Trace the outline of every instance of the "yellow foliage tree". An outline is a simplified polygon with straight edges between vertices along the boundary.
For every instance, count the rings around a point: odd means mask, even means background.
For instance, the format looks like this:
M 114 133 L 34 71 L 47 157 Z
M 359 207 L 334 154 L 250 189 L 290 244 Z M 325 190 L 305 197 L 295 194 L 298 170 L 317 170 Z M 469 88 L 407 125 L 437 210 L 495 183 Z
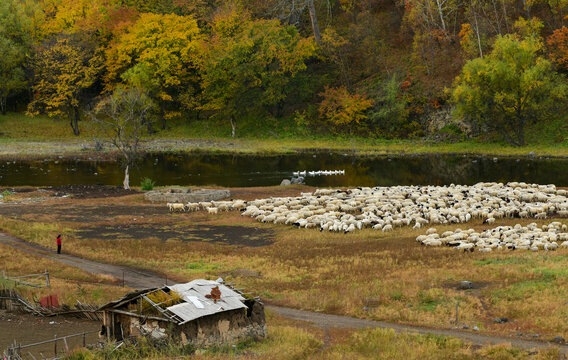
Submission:
M 79 40 L 71 36 L 62 36 L 55 40 L 44 44 L 37 50 L 34 62 L 34 73 L 37 80 L 32 87 L 33 95 L 33 100 L 28 107 L 28 113 L 33 114 L 46 113 L 50 116 L 55 117 L 66 115 L 69 119 L 71 127 L 75 135 L 79 135 L 78 123 L 81 116 L 81 104 L 84 99 L 85 91 L 93 85 L 98 78 L 102 68 L 102 55 L 93 44 L 84 39 Z
M 106 51 L 106 67 L 107 73 L 105 77 L 106 89 L 111 90 L 121 83 L 148 89 L 151 95 L 160 105 L 162 112 L 162 128 L 166 127 L 166 118 L 178 115 L 178 112 L 166 112 L 166 105 L 177 102 L 182 97 L 188 98 L 188 91 L 192 92 L 189 97 L 196 95 L 194 89 L 198 88 L 199 79 L 197 69 L 199 62 L 199 43 L 202 37 L 196 21 L 190 16 L 166 15 L 143 13 L 130 28 L 116 39 Z

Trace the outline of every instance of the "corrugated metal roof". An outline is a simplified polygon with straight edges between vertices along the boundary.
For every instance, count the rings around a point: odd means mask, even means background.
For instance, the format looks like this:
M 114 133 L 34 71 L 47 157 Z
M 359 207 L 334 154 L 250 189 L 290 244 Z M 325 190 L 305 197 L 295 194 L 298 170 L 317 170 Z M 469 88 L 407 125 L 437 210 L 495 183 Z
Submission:
M 242 302 L 246 299 L 242 295 L 234 291 L 228 287 L 215 281 L 199 279 L 183 284 L 178 284 L 167 287 L 177 293 L 183 298 L 185 302 L 166 308 L 167 310 L 180 317 L 183 321 L 178 324 L 182 324 L 204 316 L 211 315 L 220 312 L 238 309 L 248 307 Z M 218 285 L 221 294 L 220 299 L 215 302 L 205 296 L 211 293 L 211 290 Z

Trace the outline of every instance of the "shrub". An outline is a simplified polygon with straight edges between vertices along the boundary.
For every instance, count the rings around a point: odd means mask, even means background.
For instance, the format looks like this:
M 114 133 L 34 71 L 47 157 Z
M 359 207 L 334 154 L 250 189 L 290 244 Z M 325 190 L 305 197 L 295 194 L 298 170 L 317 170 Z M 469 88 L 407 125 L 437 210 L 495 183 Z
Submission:
M 151 180 L 152 179 L 145 177 L 147 178 L 143 178 L 141 182 L 141 189 L 145 191 L 153 190 L 154 186 L 155 186 L 155 182 Z
M 367 118 L 366 111 L 373 106 L 373 102 L 364 95 L 358 94 L 351 94 L 345 87 L 333 88 L 326 87 L 324 91 L 320 94 L 324 100 L 320 103 L 319 110 L 320 117 L 338 130 L 342 131 L 347 130 L 354 131 L 361 121 Z

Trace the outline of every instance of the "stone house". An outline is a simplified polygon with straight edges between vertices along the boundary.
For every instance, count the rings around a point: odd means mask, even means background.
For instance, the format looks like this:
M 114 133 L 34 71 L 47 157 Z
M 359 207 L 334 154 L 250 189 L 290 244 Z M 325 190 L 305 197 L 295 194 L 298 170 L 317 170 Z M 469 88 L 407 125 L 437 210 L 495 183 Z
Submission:
M 117 300 L 102 306 L 99 310 L 103 315 L 103 326 L 101 331 L 108 339 L 117 341 L 145 336 L 155 340 L 167 340 L 180 341 L 183 345 L 190 344 L 201 346 L 231 343 L 248 338 L 263 338 L 266 334 L 266 327 L 263 303 L 258 298 L 246 297 L 239 291 L 226 284 L 220 279 L 216 281 L 199 279 L 183 284 L 178 284 L 159 288 L 134 291 Z

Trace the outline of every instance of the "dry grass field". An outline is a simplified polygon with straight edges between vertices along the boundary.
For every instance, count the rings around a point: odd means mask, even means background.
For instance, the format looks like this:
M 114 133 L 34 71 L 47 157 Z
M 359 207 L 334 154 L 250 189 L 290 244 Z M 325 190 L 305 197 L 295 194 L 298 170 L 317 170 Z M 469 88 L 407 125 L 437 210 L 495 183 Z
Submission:
M 329 313 L 429 327 L 478 329 L 483 333 L 503 335 L 526 339 L 551 339 L 558 335 L 568 339 L 567 317 L 568 313 L 568 249 L 551 252 L 503 251 L 486 254 L 463 252 L 450 248 L 426 248 L 414 240 L 425 231 L 402 228 L 389 233 L 366 229 L 347 234 L 323 232 L 313 229 L 299 229 L 290 226 L 259 223 L 236 212 L 225 212 L 215 215 L 199 212 L 170 214 L 165 205 L 145 203 L 141 194 L 118 197 L 85 199 L 50 197 L 43 193 L 32 192 L 11 195 L 0 208 L 0 229 L 26 240 L 53 248 L 57 233 L 63 233 L 65 252 L 94 260 L 150 269 L 180 282 L 200 277 L 215 279 L 219 276 L 261 296 L 267 303 Z M 410 344 L 407 358 L 476 358 L 487 352 L 482 358 L 524 358 L 525 353 L 503 348 L 471 349 L 465 344 L 435 338 L 400 335 L 381 330 L 368 330 L 342 336 L 339 342 L 325 347 L 325 351 L 311 353 L 310 358 L 325 354 L 325 358 L 373 358 L 369 342 L 386 348 L 385 359 L 389 358 L 388 351 L 401 351 L 400 344 Z M 293 337 L 298 351 L 322 348 L 324 335 L 284 324 L 278 319 L 266 343 L 253 345 L 254 353 L 292 347 L 286 339 Z M 11 262 L 10 249 L 2 249 L 0 260 L 14 272 L 48 268 L 58 277 L 91 282 L 107 281 L 64 266 L 31 261 L 29 265 Z M 311 189 L 305 187 L 231 189 L 234 198 L 252 199 L 271 196 L 295 195 Z M 120 288 L 87 284 L 82 286 L 88 294 L 99 291 L 115 296 Z M 437 227 L 441 231 L 458 228 L 487 229 L 489 225 L 474 222 L 466 224 Z M 495 225 L 526 224 L 534 220 L 498 220 Z M 59 285 L 64 293 L 76 292 L 77 285 L 67 283 Z M 473 289 L 460 290 L 457 284 L 462 280 L 472 281 Z M 423 347 L 420 353 L 432 353 L 430 357 L 414 357 L 417 346 Z M 494 318 L 508 318 L 506 323 L 495 323 Z M 556 358 L 553 353 L 541 354 L 545 358 Z M 459 302 L 458 324 L 454 312 Z M 544 224 L 554 220 L 548 219 L 535 222 Z

